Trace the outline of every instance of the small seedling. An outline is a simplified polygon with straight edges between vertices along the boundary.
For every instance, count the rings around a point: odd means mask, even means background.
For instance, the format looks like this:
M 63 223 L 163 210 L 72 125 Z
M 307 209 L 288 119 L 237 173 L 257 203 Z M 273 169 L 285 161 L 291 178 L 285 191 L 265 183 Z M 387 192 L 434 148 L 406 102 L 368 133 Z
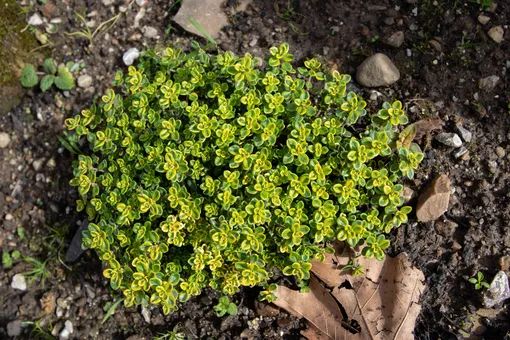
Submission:
M 9 252 L 4 250 L 2 253 L 2 264 L 4 269 L 7 269 L 12 268 L 13 264 L 13 260 Z
M 109 302 L 105 305 L 104 310 L 107 312 L 102 321 L 102 324 L 104 324 L 111 316 L 115 314 L 116 309 L 118 306 L 123 300 L 121 297 L 120 299 L 119 299 L 113 303 Z
M 478 272 L 476 276 L 469 279 L 468 281 L 473 284 L 476 290 L 480 290 L 482 287 L 487 288 L 491 287 L 490 286 L 486 280 L 482 272 Z
M 189 22 L 201 33 L 202 33 L 213 46 L 216 46 L 217 44 L 215 40 L 210 35 L 197 21 L 192 18 L 188 18 Z
M 53 330 L 53 326 L 50 324 L 47 330 L 42 327 L 40 321 L 36 320 L 38 321 L 25 321 L 21 323 L 25 325 L 29 325 L 33 326 L 33 327 L 30 333 L 30 339 L 47 340 L 55 340 L 55 338 L 49 333 Z
M 18 237 L 22 240 L 25 238 L 24 229 L 20 227 L 18 227 L 17 230 Z
M 483 11 L 487 11 L 488 9 L 494 5 L 494 1 L 490 0 L 469 0 L 470 3 L 478 4 Z
M 217 316 L 220 317 L 224 316 L 226 314 L 232 315 L 236 315 L 237 313 L 237 306 L 232 302 L 230 302 L 230 300 L 227 296 L 223 296 L 219 299 L 219 303 L 214 308 L 215 311 Z
M 181 332 L 179 332 L 179 328 L 180 326 L 178 323 L 178 325 L 174 327 L 172 331 L 169 331 L 165 333 L 158 333 L 158 337 L 157 335 L 153 340 L 185 340 L 186 336 Z
M 65 131 L 63 133 L 64 137 L 60 136 L 57 136 L 57 138 L 63 147 L 70 152 L 74 154 L 80 154 L 82 153 L 80 149 L 79 150 L 78 140 L 77 136 L 74 134 L 70 134 Z
M 66 66 L 62 65 L 56 67 L 53 59 L 49 58 L 43 62 L 42 69 L 43 67 L 44 72 L 37 72 L 34 65 L 29 64 L 24 67 L 21 74 L 21 83 L 23 87 L 31 88 L 39 83 L 40 88 L 45 93 L 53 84 L 61 90 L 72 90 L 75 86 L 74 79 L 72 74 Z M 42 79 L 39 81 L 39 75 L 43 75 Z
M 43 262 L 37 259 L 30 257 L 24 257 L 22 259 L 33 267 L 29 271 L 22 273 L 28 280 L 30 284 L 36 280 L 40 281 L 40 283 L 44 289 L 45 282 L 49 275 L 49 271 L 46 266 L 48 261 L 48 259 Z
M 85 16 L 75 11 L 76 18 L 83 23 L 84 28 L 79 31 L 69 33 L 65 33 L 66 35 L 71 36 L 79 36 L 85 38 L 89 41 L 89 45 L 93 45 L 93 41 L 98 37 L 105 33 L 113 27 L 117 22 L 121 15 L 120 13 L 113 17 L 103 22 L 93 31 L 90 28 L 87 23 Z
M 353 277 L 358 276 L 364 274 L 363 266 L 357 263 L 358 262 L 354 259 L 350 259 L 347 265 L 345 265 L 342 269 L 342 271 L 349 272 Z

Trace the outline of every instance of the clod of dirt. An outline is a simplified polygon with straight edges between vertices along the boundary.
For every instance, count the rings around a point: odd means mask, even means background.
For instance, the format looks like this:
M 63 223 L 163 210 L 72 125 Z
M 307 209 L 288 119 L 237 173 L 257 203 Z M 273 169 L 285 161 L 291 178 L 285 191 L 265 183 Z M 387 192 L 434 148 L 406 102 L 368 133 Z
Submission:
M 360 84 L 366 87 L 376 87 L 389 86 L 397 82 L 400 78 L 400 72 L 389 58 L 385 55 L 381 53 L 377 53 L 367 59 L 357 68 L 356 79 Z
M 417 217 L 419 221 L 424 222 L 434 221 L 447 211 L 450 195 L 450 181 L 447 175 L 441 174 L 433 180 L 423 193 L 419 197 L 416 212 Z
M 50 291 L 46 292 L 46 294 L 45 292 L 40 300 L 41 306 L 43 310 L 46 314 L 51 314 L 55 311 L 56 307 L 56 297 L 54 292 Z
M 348 263 L 350 256 L 346 253 L 342 255 L 338 250 L 336 254 L 327 255 L 325 262 L 314 261 L 312 270 L 318 279 L 313 276 L 310 282 L 310 293 L 301 293 L 279 285 L 276 294 L 278 298 L 276 304 L 297 316 L 305 317 L 316 331 L 311 338 L 316 339 L 333 339 L 337 340 L 360 339 L 391 339 L 400 340 L 413 338 L 414 325 L 421 308 L 418 302 L 420 296 L 425 287 L 423 272 L 411 266 L 406 254 L 403 253 L 394 258 L 387 256 L 384 261 L 362 258 L 360 262 L 365 270 L 366 275 L 354 277 L 340 269 Z
M 445 237 L 452 237 L 458 225 L 454 222 L 447 219 L 443 221 L 436 221 L 434 225 L 434 228 L 437 234 L 438 234 Z
M 228 18 L 222 8 L 224 1 L 222 0 L 183 0 L 180 8 L 173 20 L 187 31 L 205 38 L 207 37 L 188 20 L 192 19 L 196 21 L 204 31 L 214 38 L 218 38 L 221 30 L 225 26 L 229 24 Z

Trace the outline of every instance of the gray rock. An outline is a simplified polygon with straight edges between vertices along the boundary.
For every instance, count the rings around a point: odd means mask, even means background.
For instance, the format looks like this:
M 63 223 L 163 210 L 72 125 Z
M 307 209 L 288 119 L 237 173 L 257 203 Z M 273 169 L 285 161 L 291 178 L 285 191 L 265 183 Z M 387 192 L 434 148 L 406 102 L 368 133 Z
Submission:
M 491 308 L 502 303 L 506 299 L 510 298 L 510 288 L 507 275 L 504 271 L 499 271 L 494 278 L 489 288 L 484 296 L 484 304 L 486 308 Z
M 487 15 L 480 14 L 478 17 L 478 22 L 483 25 L 485 25 L 490 21 L 490 17 L 486 16 Z
M 389 86 L 398 81 L 400 77 L 400 73 L 391 60 L 385 55 L 381 53 L 377 53 L 365 60 L 357 69 L 356 78 L 360 84 L 366 87 L 374 87 Z
M 4 132 L 0 132 L 0 148 L 3 149 L 7 147 L 10 143 L 10 138 L 9 134 Z
M 12 279 L 11 286 L 13 289 L 17 289 L 23 291 L 24 291 L 27 289 L 27 285 L 24 277 L 23 274 L 15 274 Z
M 149 310 L 146 306 L 142 305 L 141 309 L 141 313 L 145 321 L 149 324 L 151 323 L 151 314 Z
M 80 225 L 72 239 L 68 249 L 66 253 L 66 259 L 65 257 L 66 262 L 73 262 L 77 260 L 85 251 L 82 247 L 83 235 L 83 231 L 87 230 L 88 226 L 88 219 L 85 219 Z
M 103 5 L 108 7 L 109 6 L 110 6 L 116 1 L 114 0 L 102 0 Z
M 83 88 L 87 88 L 91 86 L 93 80 L 91 76 L 86 74 L 82 75 L 80 75 L 77 80 L 77 83 L 79 87 Z
M 503 41 L 504 31 L 502 26 L 494 26 L 496 27 L 492 27 L 487 33 L 492 40 L 499 44 L 500 43 Z
M 194 19 L 208 34 L 214 38 L 218 38 L 220 32 L 223 27 L 229 24 L 228 18 L 223 9 L 224 0 L 183 0 L 180 8 L 173 20 L 189 32 L 200 36 L 205 37 L 189 20 L 189 18 Z
M 439 133 L 435 138 L 441 143 L 447 146 L 455 148 L 458 148 L 462 146 L 462 141 L 458 135 L 454 133 Z
M 22 325 L 21 321 L 17 320 L 13 321 L 12 321 L 7 324 L 7 335 L 10 337 L 16 337 L 20 335 L 21 333 L 21 325 Z
M 447 211 L 450 197 L 450 181 L 447 175 L 441 174 L 433 180 L 419 197 L 416 209 L 416 216 L 419 221 L 424 222 L 434 221 Z
M 139 58 L 140 54 L 140 51 L 136 48 L 129 48 L 123 55 L 123 61 L 126 66 L 129 66 L 133 64 L 135 60 Z
M 158 36 L 158 32 L 156 28 L 149 26 L 144 26 L 142 30 L 143 30 L 144 36 L 145 38 L 152 39 L 157 37 Z
M 36 13 L 31 16 L 28 21 L 28 24 L 34 26 L 38 26 L 43 24 L 43 21 L 39 15 L 39 14 Z
M 33 161 L 32 166 L 36 172 L 39 172 L 41 170 L 45 160 L 44 158 L 40 158 Z
M 486 77 L 479 80 L 479 88 L 488 92 L 492 91 L 496 86 L 498 83 L 500 79 L 500 77 L 495 75 L 491 75 L 491 76 Z
M 403 31 L 397 31 L 390 36 L 385 39 L 384 42 L 388 45 L 392 47 L 399 48 L 403 44 L 405 36 Z
M 467 143 L 469 143 L 472 139 L 472 133 L 463 127 L 459 125 L 455 127 L 456 128 L 462 140 L 463 140 Z

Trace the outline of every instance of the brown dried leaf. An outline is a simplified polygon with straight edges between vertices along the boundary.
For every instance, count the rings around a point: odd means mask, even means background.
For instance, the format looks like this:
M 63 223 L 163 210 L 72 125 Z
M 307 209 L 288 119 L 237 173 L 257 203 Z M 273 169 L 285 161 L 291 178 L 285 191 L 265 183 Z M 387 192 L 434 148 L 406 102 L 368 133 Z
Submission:
M 316 279 L 312 278 L 310 282 L 310 293 L 302 293 L 280 286 L 276 292 L 277 298 L 276 305 L 287 310 L 294 315 L 304 317 L 309 321 L 311 327 L 320 332 L 308 332 L 312 339 L 330 339 L 339 340 L 350 339 L 363 340 L 368 339 L 384 340 L 388 339 L 399 340 L 415 339 L 413 334 L 415 322 L 421 308 L 418 302 L 420 296 L 425 287 L 423 273 L 416 268 L 412 268 L 405 253 L 400 254 L 394 258 L 387 256 L 384 261 L 370 260 L 361 257 L 359 263 L 363 265 L 366 275 L 354 277 L 340 270 L 350 259 L 348 252 L 343 253 L 337 251 L 336 255 L 328 255 L 324 263 L 314 261 L 312 271 L 324 284 L 332 288 L 331 292 Z M 351 334 L 345 325 L 353 319 L 361 325 L 361 333 Z M 340 303 L 346 315 L 344 316 L 336 301 Z
M 434 130 L 438 130 L 442 129 L 443 123 L 442 119 L 436 118 L 429 118 L 431 119 L 426 119 L 420 120 L 412 124 L 415 128 L 416 129 L 415 140 L 419 140 L 423 138 L 427 133 L 429 133 Z

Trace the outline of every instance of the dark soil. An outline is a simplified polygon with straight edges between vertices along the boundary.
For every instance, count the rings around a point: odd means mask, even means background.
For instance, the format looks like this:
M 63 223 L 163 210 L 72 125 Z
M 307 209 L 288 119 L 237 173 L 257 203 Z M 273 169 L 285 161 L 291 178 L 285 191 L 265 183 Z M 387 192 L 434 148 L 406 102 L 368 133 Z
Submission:
M 418 339 L 458 339 L 476 336 L 502 340 L 510 330 L 507 306 L 491 310 L 483 309 L 482 295 L 466 280 L 481 270 L 489 280 L 500 270 L 499 258 L 510 254 L 510 234 L 506 230 L 509 219 L 509 158 L 496 148 L 510 153 L 510 93 L 509 89 L 510 47 L 507 25 L 510 21 L 510 3 L 499 0 L 494 11 L 484 13 L 491 18 L 487 25 L 481 25 L 476 18 L 482 11 L 475 1 L 351 0 L 253 0 L 246 10 L 235 13 L 236 1 L 227 1 L 232 25 L 225 28 L 218 40 L 221 48 L 240 54 L 247 52 L 262 58 L 269 47 L 287 40 L 298 61 L 315 56 L 344 73 L 355 75 L 356 69 L 366 57 L 378 52 L 385 53 L 401 71 L 401 78 L 393 87 L 371 90 L 352 85 L 368 99 L 370 110 L 376 110 L 383 101 L 402 100 L 412 121 L 436 116 L 444 122 L 443 131 L 455 132 L 455 125 L 461 125 L 473 133 L 472 141 L 463 145 L 470 151 L 461 158 L 454 158 L 455 151 L 428 137 L 422 143 L 426 156 L 416 180 L 407 184 L 419 193 L 436 174 L 446 173 L 453 183 L 449 211 L 438 221 L 425 224 L 413 221 L 393 232 L 391 254 L 406 252 L 415 265 L 425 273 L 427 287 L 421 298 L 422 310 L 415 332 Z M 240 311 L 237 317 L 217 318 L 212 310 L 220 295 L 208 291 L 186 303 L 173 316 L 163 316 L 159 309 L 149 310 L 149 324 L 138 309 L 120 307 L 103 325 L 104 307 L 115 299 L 101 273 L 101 264 L 93 252 L 86 252 L 77 263 L 64 263 L 65 252 L 82 216 L 74 212 L 76 192 L 68 186 L 73 156 L 63 148 L 55 137 L 62 132 L 64 119 L 91 105 L 110 85 L 116 70 L 123 69 L 122 54 L 131 47 L 144 48 L 161 47 L 171 43 L 187 46 L 194 37 L 172 24 L 170 19 L 179 7 L 162 0 L 149 1 L 138 28 L 134 23 L 140 7 L 134 3 L 129 7 L 120 0 L 106 8 L 101 1 L 71 0 L 65 2 L 48 0 L 44 6 L 37 1 L 25 17 L 38 13 L 49 20 L 60 17 L 57 33 L 48 36 L 54 47 L 42 52 L 52 54 L 57 62 L 82 62 L 86 66 L 81 72 L 93 76 L 92 88 L 79 88 L 63 93 L 54 88 L 45 94 L 36 89 L 28 91 L 21 104 L 0 118 L 0 130 L 11 136 L 9 147 L 0 150 L 0 248 L 4 251 L 18 250 L 23 255 L 47 261 L 49 276 L 43 285 L 37 279 L 23 292 L 10 287 L 13 276 L 31 269 L 25 261 L 15 261 L 13 268 L 0 269 L 0 337 L 6 337 L 8 323 L 15 320 L 38 322 L 41 328 L 57 337 L 66 319 L 74 323 L 71 338 L 124 339 L 152 338 L 175 329 L 192 338 L 232 339 L 236 338 L 263 339 L 298 338 L 304 322 L 255 302 L 256 291 L 245 290 L 235 296 Z M 90 46 L 86 39 L 64 35 L 81 27 L 73 11 L 93 13 L 97 25 L 119 13 L 120 4 L 128 8 L 114 27 Z M 498 45 L 486 33 L 495 25 L 502 25 L 506 32 L 504 41 Z M 405 39 L 399 48 L 389 47 L 384 40 L 396 31 L 404 31 Z M 479 88 L 478 80 L 493 75 L 501 79 L 493 90 L 487 91 Z M 158 29 L 159 39 L 145 39 L 141 28 L 147 25 Z M 19 338 L 35 337 L 33 325 L 26 323 Z M 446 219 L 458 225 L 451 234 L 441 228 Z M 44 301 L 53 299 L 56 305 L 51 308 Z M 24 230 L 24 238 L 20 237 L 18 227 Z

